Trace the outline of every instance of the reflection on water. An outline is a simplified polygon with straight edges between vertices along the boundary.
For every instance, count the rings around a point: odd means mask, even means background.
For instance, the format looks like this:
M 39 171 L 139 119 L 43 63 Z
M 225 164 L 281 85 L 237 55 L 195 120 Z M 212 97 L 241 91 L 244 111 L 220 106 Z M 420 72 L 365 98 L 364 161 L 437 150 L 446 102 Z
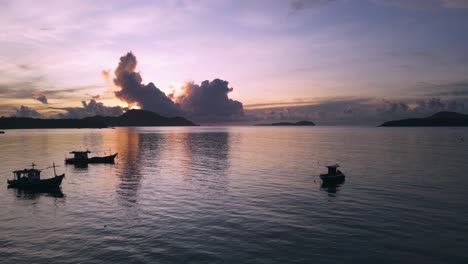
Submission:
M 31 190 L 23 189 L 9 188 L 10 191 L 15 194 L 18 199 L 35 199 L 41 197 L 43 197 L 64 198 L 65 196 L 61 189 L 60 188 L 44 190 Z
M 322 182 L 321 187 L 321 189 L 326 191 L 329 195 L 330 196 L 335 196 L 335 195 L 339 190 L 341 185 L 342 186 L 344 184 L 345 180 L 343 179 L 339 181 L 327 182 Z M 331 194 L 333 195 L 330 195 Z
M 75 163 L 73 164 L 66 164 L 66 166 L 74 167 L 77 170 L 87 170 L 89 166 L 89 164 L 87 163 Z
M 183 164 L 185 179 L 198 188 L 208 188 L 225 191 L 228 185 L 226 176 L 229 165 L 229 134 L 226 132 L 212 132 L 210 133 L 185 133 L 181 135 L 183 144 L 186 150 Z
M 119 145 L 118 152 L 120 157 L 119 160 L 119 167 L 121 168 L 118 173 L 120 181 L 117 193 L 121 199 L 132 204 L 137 201 L 137 193 L 141 183 L 141 178 L 142 176 L 141 171 L 144 166 L 141 164 L 154 157 L 151 155 L 157 155 L 158 151 L 155 151 L 150 154 L 148 152 L 140 151 L 140 147 L 145 146 L 152 150 L 154 146 L 158 144 L 157 137 L 155 137 L 151 140 L 148 140 L 146 134 L 140 134 L 133 128 L 129 128 L 127 133 L 120 133 L 118 139 Z
M 453 136 L 468 138 L 468 129 L 399 129 L 320 127 L 185 127 L 157 128 L 14 130 L 0 137 L 0 147 L 9 152 L 0 159 L 0 259 L 6 263 L 108 263 L 348 263 L 400 263 L 409 260 L 415 263 L 463 263 L 466 259 L 468 206 L 467 177 L 460 177 L 460 171 L 468 171 L 468 142 L 454 141 Z M 40 166 L 62 161 L 70 150 L 87 149 L 98 155 L 111 149 L 119 154 L 116 164 L 91 164 L 85 168 L 62 166 L 66 175 L 59 193 L 34 193 L 6 188 L 6 181 L 13 170 L 23 168 L 33 162 Z M 347 173 L 346 183 L 322 184 L 318 176 L 324 169 L 316 165 L 336 161 Z M 51 170 L 43 173 L 51 176 Z

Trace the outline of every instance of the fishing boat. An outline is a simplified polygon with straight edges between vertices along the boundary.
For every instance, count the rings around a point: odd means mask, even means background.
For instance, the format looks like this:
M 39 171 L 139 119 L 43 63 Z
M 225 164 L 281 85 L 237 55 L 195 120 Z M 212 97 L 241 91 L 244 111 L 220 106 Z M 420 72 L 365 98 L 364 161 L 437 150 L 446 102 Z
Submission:
M 341 171 L 337 169 L 339 166 L 338 164 L 335 164 L 326 166 L 328 170 L 328 173 L 324 174 L 320 174 L 320 178 L 321 178 L 323 182 L 339 182 L 344 181 L 345 177 L 345 176 Z
M 26 169 L 13 171 L 14 176 L 14 180 L 7 180 L 8 187 L 13 188 L 25 189 L 34 190 L 39 190 L 59 188 L 65 175 L 66 174 L 56 175 L 55 164 L 53 164 L 54 172 L 54 177 L 46 179 L 41 179 L 41 170 L 35 168 L 36 165 L 33 163 L 31 169 Z
M 72 158 L 66 158 L 65 161 L 66 164 L 76 164 L 81 165 L 79 164 L 99 163 L 114 163 L 114 160 L 118 153 L 113 154 L 108 156 L 97 157 L 93 157 L 89 158 L 87 154 L 92 153 L 89 151 L 73 151 L 69 153 L 74 155 L 74 157 Z

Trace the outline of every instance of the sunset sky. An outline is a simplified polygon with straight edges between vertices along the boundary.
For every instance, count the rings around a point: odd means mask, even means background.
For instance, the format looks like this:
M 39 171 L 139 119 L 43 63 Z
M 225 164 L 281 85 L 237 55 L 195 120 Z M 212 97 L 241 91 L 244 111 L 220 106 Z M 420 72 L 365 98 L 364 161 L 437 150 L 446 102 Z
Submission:
M 180 114 L 210 123 L 226 121 L 249 122 L 283 119 L 308 119 L 326 124 L 373 124 L 391 118 L 425 115 L 442 110 L 468 112 L 468 0 L 329 0 L 235 1 L 221 0 L 177 1 L 0 1 L 0 113 L 8 117 L 25 109 L 49 117 L 66 116 L 76 108 L 86 108 L 90 103 L 98 106 L 85 113 L 91 114 L 107 107 L 141 106 L 140 98 L 148 99 L 147 110 L 157 110 L 148 96 L 132 98 L 115 95 L 115 91 L 126 90 L 114 81 L 116 68 L 129 51 L 137 60 L 136 69 L 125 73 L 141 75 L 143 87 L 151 82 L 176 103 Z M 210 92 L 203 84 L 207 80 L 206 87 L 228 87 L 234 89 L 206 99 L 210 107 L 193 105 L 198 99 L 189 97 L 196 94 L 202 98 Z M 220 110 L 232 106 L 233 110 L 218 114 Z M 227 86 L 220 82 L 212 82 L 216 79 L 227 81 Z M 232 100 L 224 100 L 224 93 Z M 218 97 L 223 103 L 214 102 Z

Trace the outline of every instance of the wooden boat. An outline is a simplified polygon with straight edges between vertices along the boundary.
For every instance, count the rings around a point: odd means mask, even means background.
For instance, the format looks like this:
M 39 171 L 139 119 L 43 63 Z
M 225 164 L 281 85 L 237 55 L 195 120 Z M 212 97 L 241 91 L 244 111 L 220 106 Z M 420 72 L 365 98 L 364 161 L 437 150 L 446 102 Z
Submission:
M 31 169 L 26 169 L 13 171 L 14 176 L 14 180 L 7 180 L 8 187 L 12 188 L 27 189 L 34 190 L 55 189 L 60 187 L 62 181 L 66 174 L 57 175 L 55 169 L 55 164 L 53 165 L 55 177 L 46 179 L 41 179 L 41 170 L 35 168 L 36 165 L 33 163 Z
M 98 157 L 94 157 L 90 158 L 89 159 L 88 154 L 92 152 L 89 151 L 73 151 L 69 153 L 74 155 L 74 157 L 72 158 L 66 158 L 65 161 L 66 164 L 77 164 L 79 165 L 93 163 L 114 163 L 114 160 L 118 153 L 113 154 L 108 156 Z
M 321 178 L 323 182 L 329 182 L 338 183 L 344 181 L 345 177 L 345 176 L 341 171 L 337 169 L 339 166 L 338 164 L 335 164 L 326 166 L 328 169 L 328 173 L 324 174 L 320 174 L 320 178 Z

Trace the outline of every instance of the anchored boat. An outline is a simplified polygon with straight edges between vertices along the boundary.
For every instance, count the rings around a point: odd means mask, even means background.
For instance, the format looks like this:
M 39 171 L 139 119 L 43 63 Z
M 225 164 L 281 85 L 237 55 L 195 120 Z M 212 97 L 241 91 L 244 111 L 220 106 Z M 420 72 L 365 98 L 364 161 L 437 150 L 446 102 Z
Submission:
M 326 166 L 328 169 L 328 173 L 324 174 L 320 174 L 320 178 L 321 178 L 323 182 L 339 182 L 344 181 L 345 177 L 345 176 L 341 171 L 337 169 L 339 166 L 338 164 L 335 164 Z
M 14 176 L 14 180 L 7 180 L 8 187 L 12 188 L 27 189 L 35 190 L 54 189 L 59 188 L 63 179 L 65 176 L 65 174 L 57 175 L 55 169 L 55 164 L 53 164 L 54 172 L 54 177 L 46 179 L 41 179 L 41 170 L 35 168 L 36 165 L 33 163 L 31 169 L 26 169 L 13 171 Z
M 89 151 L 73 151 L 69 153 L 74 155 L 74 157 L 72 158 L 66 158 L 65 161 L 66 164 L 79 164 L 100 163 L 114 163 L 114 160 L 118 153 L 113 154 L 108 156 L 98 157 L 94 157 L 90 158 L 89 159 L 88 154 L 92 152 Z

